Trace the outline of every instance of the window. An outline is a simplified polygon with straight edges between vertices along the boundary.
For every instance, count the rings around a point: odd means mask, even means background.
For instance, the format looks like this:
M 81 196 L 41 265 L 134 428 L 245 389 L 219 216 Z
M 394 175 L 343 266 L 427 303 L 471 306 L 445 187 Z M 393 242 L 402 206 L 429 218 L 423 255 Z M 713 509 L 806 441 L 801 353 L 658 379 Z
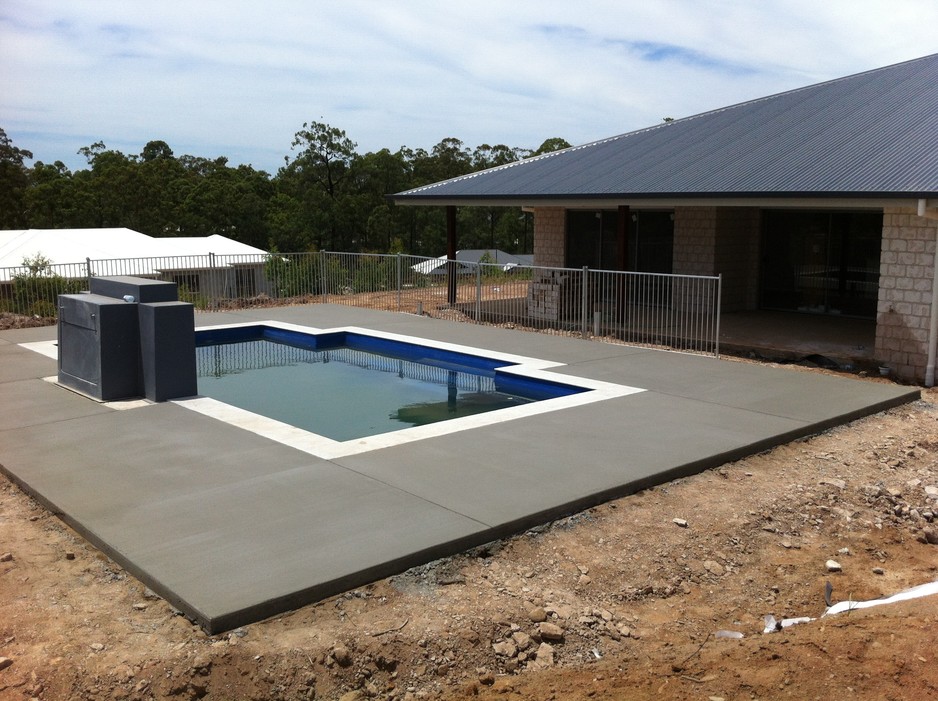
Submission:
M 566 267 L 580 268 L 586 266 L 592 269 L 617 270 L 619 248 L 617 222 L 618 210 L 585 211 L 581 210 L 567 210 Z M 629 218 L 627 269 L 640 272 L 671 273 L 673 254 L 673 214 L 668 211 L 630 211 Z
M 870 318 L 875 318 L 878 292 L 882 222 L 882 212 L 771 210 L 764 212 L 761 275 L 761 306 L 765 308 Z

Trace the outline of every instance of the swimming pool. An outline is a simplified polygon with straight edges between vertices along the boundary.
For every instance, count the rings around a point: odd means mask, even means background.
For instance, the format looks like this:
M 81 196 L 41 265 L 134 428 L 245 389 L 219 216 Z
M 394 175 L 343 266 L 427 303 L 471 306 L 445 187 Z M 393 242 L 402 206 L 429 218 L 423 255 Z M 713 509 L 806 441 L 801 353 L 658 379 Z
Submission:
M 261 326 L 200 332 L 197 337 L 196 359 L 199 394 L 338 441 L 345 441 L 512 407 L 588 391 L 585 387 L 543 379 L 523 378 L 499 371 L 518 363 L 348 331 L 313 334 Z
M 200 328 L 195 332 L 200 376 L 198 397 L 174 400 L 177 404 L 324 459 L 351 455 L 636 393 L 643 389 L 564 375 L 550 370 L 562 364 L 551 361 L 355 327 L 321 329 L 271 321 Z M 419 380 L 422 385 L 412 397 L 383 403 L 348 390 L 348 377 L 361 371 L 370 372 L 369 385 L 377 376 L 383 381 Z M 316 388 L 307 372 L 322 370 L 325 365 L 335 366 L 335 376 Z M 325 401 L 316 408 L 309 401 L 315 393 Z M 239 388 L 231 390 L 220 388 L 229 380 Z

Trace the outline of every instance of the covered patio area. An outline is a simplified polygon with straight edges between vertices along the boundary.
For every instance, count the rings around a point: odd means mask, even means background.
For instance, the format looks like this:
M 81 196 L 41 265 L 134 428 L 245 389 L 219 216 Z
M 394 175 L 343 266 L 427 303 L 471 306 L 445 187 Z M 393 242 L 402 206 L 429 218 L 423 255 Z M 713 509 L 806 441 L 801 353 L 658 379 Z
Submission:
M 758 310 L 725 313 L 721 316 L 720 331 L 720 354 L 754 357 L 782 362 L 806 361 L 829 366 L 829 361 L 843 369 L 875 371 L 879 363 L 874 356 L 876 325 L 874 320 L 790 312 Z

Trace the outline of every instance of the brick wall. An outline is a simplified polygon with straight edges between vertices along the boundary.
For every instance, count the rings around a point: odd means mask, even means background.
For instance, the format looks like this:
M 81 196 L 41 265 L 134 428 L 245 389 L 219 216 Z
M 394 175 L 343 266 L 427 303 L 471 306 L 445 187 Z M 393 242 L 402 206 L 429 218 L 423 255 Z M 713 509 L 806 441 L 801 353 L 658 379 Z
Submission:
M 560 207 L 539 207 L 534 210 L 534 265 L 549 267 L 564 267 L 566 254 L 565 246 L 566 232 L 566 216 L 565 209 Z
M 758 292 L 758 258 L 761 220 L 759 209 L 739 207 L 680 207 L 675 210 L 673 273 L 677 274 L 696 275 L 722 275 L 722 311 L 736 311 L 756 308 Z
M 564 208 L 556 207 L 538 207 L 534 213 L 534 266 L 562 268 L 565 264 L 566 252 L 566 213 Z M 559 271 L 546 271 L 538 270 L 528 289 L 527 300 L 527 314 L 538 320 L 558 321 L 563 313 L 563 287 L 568 275 Z
M 875 357 L 881 364 L 889 367 L 898 378 L 906 380 L 923 381 L 925 372 L 932 296 L 932 281 L 938 220 L 921 218 L 912 209 L 888 208 L 884 210 L 875 350 Z
M 717 215 L 717 207 L 679 207 L 675 209 L 673 251 L 673 273 L 691 275 L 713 275 L 715 262 Z

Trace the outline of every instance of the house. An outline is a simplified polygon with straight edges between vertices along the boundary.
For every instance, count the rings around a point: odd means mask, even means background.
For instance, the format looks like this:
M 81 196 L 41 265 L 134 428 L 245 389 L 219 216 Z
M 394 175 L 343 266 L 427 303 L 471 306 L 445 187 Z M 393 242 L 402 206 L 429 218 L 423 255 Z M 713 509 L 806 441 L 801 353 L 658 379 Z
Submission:
M 933 385 L 938 326 L 938 290 L 935 251 L 938 238 L 938 54 L 684 118 L 392 195 L 397 204 L 447 207 L 448 236 L 455 240 L 456 206 L 521 206 L 533 212 L 535 265 L 723 276 L 722 311 L 763 310 L 866 319 L 875 325 L 874 358 L 901 378 Z
M 456 251 L 457 273 L 461 274 L 474 272 L 474 266 L 481 263 L 501 266 L 502 272 L 507 272 L 518 266 L 529 266 L 533 264 L 533 255 L 527 254 L 512 254 L 496 249 L 466 249 Z M 423 274 L 444 275 L 447 271 L 447 258 L 445 255 L 421 262 L 411 266 L 415 271 Z
M 43 273 L 73 279 L 85 279 L 90 275 L 132 275 L 176 282 L 184 294 L 195 295 L 211 292 L 212 298 L 253 296 L 267 290 L 264 272 L 267 252 L 223 236 L 155 238 L 126 228 L 105 228 L 101 229 L 38 229 L 0 231 L 0 298 L 10 298 L 14 278 L 25 273 L 24 260 L 35 260 L 38 255 L 50 265 Z

